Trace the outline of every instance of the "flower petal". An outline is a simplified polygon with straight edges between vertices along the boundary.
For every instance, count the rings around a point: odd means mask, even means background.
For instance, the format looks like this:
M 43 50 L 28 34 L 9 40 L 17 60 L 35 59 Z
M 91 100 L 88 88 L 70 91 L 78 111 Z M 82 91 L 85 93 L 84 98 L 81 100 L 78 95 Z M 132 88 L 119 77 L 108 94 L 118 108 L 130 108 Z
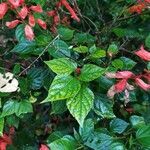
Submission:
M 46 30 L 47 28 L 47 26 L 45 22 L 41 19 L 37 19 L 37 23 L 38 23 L 40 27 Z
M 118 82 L 118 83 L 114 85 L 115 87 L 116 94 L 117 93 L 119 93 L 124 91 L 126 87 L 127 83 L 127 80 L 126 79 L 122 79 L 122 80 Z
M 37 6 L 32 6 L 29 8 L 33 11 L 41 13 L 43 12 L 42 7 L 39 5 L 35 5 Z
M 20 20 L 13 20 L 15 21 L 7 22 L 6 21 L 6 26 L 11 29 L 17 26 L 20 22 Z
M 142 59 L 148 61 L 150 61 L 150 52 L 149 52 L 145 50 L 143 44 L 140 49 L 141 50 L 139 50 L 134 53 Z
M 41 145 L 41 146 L 39 150 L 49 150 L 49 149 L 46 145 L 42 144 Z
M 35 25 L 35 19 L 33 15 L 29 15 L 29 25 L 32 27 L 36 26 Z
M 150 84 L 145 83 L 144 81 L 139 78 L 136 78 L 135 81 L 137 85 L 146 91 L 150 90 Z
M 25 35 L 28 40 L 33 40 L 34 38 L 34 34 L 32 28 L 28 25 L 26 25 L 25 28 Z
M 6 13 L 8 9 L 8 7 L 6 3 L 1 3 L 0 6 L 0 19 L 2 19 Z
M 23 4 L 24 2 L 24 0 L 8 0 L 11 5 L 15 8 L 17 8 Z
M 23 19 L 25 19 L 28 13 L 28 10 L 26 6 L 24 6 L 19 13 L 19 16 Z

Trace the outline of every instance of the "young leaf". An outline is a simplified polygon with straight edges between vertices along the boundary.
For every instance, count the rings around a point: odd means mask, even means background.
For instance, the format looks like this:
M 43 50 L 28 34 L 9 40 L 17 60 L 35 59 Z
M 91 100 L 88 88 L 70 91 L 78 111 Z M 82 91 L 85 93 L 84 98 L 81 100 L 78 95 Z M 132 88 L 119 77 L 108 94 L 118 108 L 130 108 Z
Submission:
M 58 59 L 54 59 L 49 61 L 45 61 L 45 62 L 51 70 L 57 74 L 68 74 L 68 75 L 72 73 L 77 67 L 77 64 L 74 62 L 73 62 L 67 58 L 60 58 Z
M 76 95 L 80 89 L 81 86 L 79 81 L 75 78 L 69 75 L 57 75 L 54 79 L 51 85 L 48 94 L 49 92 L 48 96 L 43 102 L 53 101 L 66 99 L 72 97 Z
M 79 53 L 87 53 L 88 51 L 88 47 L 84 46 L 81 46 L 73 48 L 73 50 Z
M 0 136 L 4 135 L 3 134 L 4 122 L 4 118 L 0 118 Z
M 79 77 L 80 80 L 83 81 L 88 82 L 93 80 L 101 76 L 105 71 L 105 69 L 92 64 L 86 64 L 86 66 L 85 64 L 81 70 L 81 73 Z
M 81 87 L 80 92 L 79 90 L 78 94 L 71 98 L 67 100 L 67 106 L 70 112 L 75 118 L 77 120 L 81 127 L 83 126 L 84 120 L 87 115 L 91 109 L 93 105 L 94 95 L 93 93 L 89 88 L 85 87 Z

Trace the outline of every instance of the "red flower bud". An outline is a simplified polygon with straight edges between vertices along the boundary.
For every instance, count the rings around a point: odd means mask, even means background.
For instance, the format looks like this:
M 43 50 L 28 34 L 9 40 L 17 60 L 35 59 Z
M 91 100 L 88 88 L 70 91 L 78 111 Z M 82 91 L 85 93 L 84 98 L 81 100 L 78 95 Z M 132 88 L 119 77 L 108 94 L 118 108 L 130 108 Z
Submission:
M 11 29 L 16 27 L 20 22 L 20 20 L 13 20 L 15 21 L 7 22 L 6 21 L 6 25 L 8 28 L 12 28 Z
M 29 19 L 28 17 L 29 21 L 30 22 L 28 22 L 31 27 L 34 27 L 35 25 L 35 19 L 33 15 L 29 15 Z
M 47 29 L 47 26 L 45 22 L 41 19 L 37 19 L 37 24 L 38 22 L 39 26 L 45 30 Z
M 35 6 L 31 6 L 30 8 L 31 10 L 36 12 L 41 13 L 43 12 L 42 7 L 39 5 Z

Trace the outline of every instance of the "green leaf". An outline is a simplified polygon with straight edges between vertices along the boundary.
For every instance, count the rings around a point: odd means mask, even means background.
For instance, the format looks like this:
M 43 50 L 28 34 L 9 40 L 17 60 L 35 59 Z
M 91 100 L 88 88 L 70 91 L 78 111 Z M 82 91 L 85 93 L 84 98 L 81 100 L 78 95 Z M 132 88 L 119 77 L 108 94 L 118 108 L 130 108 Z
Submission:
M 113 55 L 117 54 L 119 50 L 118 51 L 118 46 L 115 44 L 111 44 L 110 46 L 109 44 L 108 51 L 107 52 L 112 55 Z
M 87 53 L 88 51 L 88 47 L 84 46 L 79 45 L 81 46 L 73 48 L 73 50 L 79 53 Z
M 148 70 L 150 70 L 150 62 L 148 62 L 147 67 Z
M 0 117 L 3 117 L 8 116 L 14 114 L 14 113 L 18 116 L 21 114 L 28 113 L 33 111 L 32 109 L 32 105 L 27 101 L 23 100 L 20 102 L 14 100 L 10 100 L 8 101 L 4 104 L 2 113 Z
M 30 87 L 33 89 L 40 89 L 44 84 L 44 80 L 48 75 L 49 77 L 49 70 L 48 69 L 37 67 L 39 68 L 31 68 L 28 72 L 28 77 L 30 81 Z
M 84 121 L 83 127 L 80 126 L 79 131 L 79 132 L 81 136 L 83 141 L 85 141 L 91 134 L 94 130 L 94 123 L 92 119 L 88 119 Z
M 110 122 L 110 126 L 111 130 L 115 133 L 119 133 L 119 134 L 123 133 L 126 129 L 128 126 L 130 124 L 121 119 L 117 118 L 116 118 L 114 119 Z
M 5 104 L 4 104 L 1 116 L 2 117 L 8 116 L 13 114 L 18 111 L 19 105 L 18 101 L 12 100 L 7 101 Z
M 105 69 L 95 65 L 91 64 L 86 64 L 86 66 L 85 64 L 81 70 L 81 73 L 79 77 L 80 80 L 83 81 L 88 82 L 93 80 L 101 76 L 102 76 L 102 75 L 105 71 Z
M 67 110 L 66 103 L 66 101 L 62 100 L 58 101 L 51 102 L 52 107 L 52 111 L 51 114 L 54 114 L 52 113 L 57 114 L 61 114 Z
M 63 40 L 71 40 L 73 37 L 74 30 L 69 30 L 71 29 L 61 27 L 61 28 L 58 29 L 58 33 Z
M 4 135 L 3 134 L 4 124 L 4 118 L 0 118 L 0 136 Z
M 139 128 L 143 126 L 144 124 L 145 126 L 145 123 L 144 118 L 139 116 L 134 115 L 130 117 L 130 121 L 133 127 L 135 128 Z
M 58 59 L 54 59 L 49 61 L 45 61 L 45 62 L 51 70 L 57 74 L 68 74 L 68 75 L 72 73 L 77 67 L 77 64 L 76 63 L 72 61 L 67 58 L 60 58 Z
M 119 59 L 116 59 L 112 61 L 112 65 L 117 69 L 122 69 L 124 65 L 123 61 Z
M 16 39 L 20 42 L 26 39 L 25 37 L 24 30 L 24 24 L 21 24 L 17 26 L 15 33 Z
M 23 41 L 21 41 L 10 51 L 13 52 L 21 54 L 28 54 L 33 52 L 35 47 L 36 47 L 36 45 L 35 41 L 21 40 Z
M 126 57 L 120 57 L 120 59 L 123 63 L 123 68 L 121 69 L 126 70 L 131 70 L 137 63 L 131 59 Z
M 40 35 L 35 38 L 37 45 L 41 46 L 45 46 L 48 45 L 49 42 L 52 41 L 52 36 L 51 38 L 50 34 L 42 34 Z
M 80 89 L 81 86 L 79 81 L 75 78 L 69 75 L 57 75 L 54 79 L 51 85 L 48 93 L 49 93 L 47 98 L 43 102 L 53 101 L 66 99 L 72 97 L 76 95 Z
M 64 136 L 64 137 L 54 141 L 51 143 L 47 145 L 49 146 L 51 150 L 75 150 L 76 146 L 76 142 L 75 142 L 74 138 L 68 135 L 69 136 Z
M 97 49 L 96 51 L 89 55 L 90 58 L 97 59 L 101 58 L 106 57 L 106 51 L 101 49 Z
M 110 150 L 126 150 L 125 146 L 121 143 L 119 142 L 113 142 L 110 147 Z
M 27 100 L 23 100 L 19 102 L 19 105 L 18 110 L 15 111 L 16 115 L 19 116 L 22 114 L 29 113 L 33 112 L 32 104 L 28 101 Z
M 84 120 L 87 115 L 91 109 L 93 105 L 94 95 L 93 93 L 89 88 L 85 87 L 81 87 L 80 92 L 79 90 L 78 94 L 71 98 L 67 100 L 67 106 L 70 112 L 73 116 L 77 120 L 81 127 L 83 127 Z
M 94 111 L 95 113 L 103 118 L 108 118 L 108 119 L 116 117 L 115 116 L 113 112 L 113 102 L 109 100 L 106 96 L 101 94 L 102 95 L 96 95 L 94 103 Z
M 150 147 L 150 141 L 149 143 L 150 139 L 150 125 L 145 126 L 147 125 L 143 126 L 137 130 L 136 134 L 136 138 L 139 142 L 140 143 L 144 146 L 146 147 Z
M 150 34 L 146 37 L 145 42 L 146 47 L 150 48 Z

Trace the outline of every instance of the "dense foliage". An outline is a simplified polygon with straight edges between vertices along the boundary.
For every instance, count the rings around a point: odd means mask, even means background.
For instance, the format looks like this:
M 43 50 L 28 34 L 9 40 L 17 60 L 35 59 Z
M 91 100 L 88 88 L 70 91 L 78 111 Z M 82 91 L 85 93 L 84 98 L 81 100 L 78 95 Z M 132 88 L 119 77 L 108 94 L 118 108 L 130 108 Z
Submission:
M 0 150 L 71 150 L 150 150 L 150 50 L 150 0 L 49 0 L 2 0 L 0 4 L 0 108 Z

